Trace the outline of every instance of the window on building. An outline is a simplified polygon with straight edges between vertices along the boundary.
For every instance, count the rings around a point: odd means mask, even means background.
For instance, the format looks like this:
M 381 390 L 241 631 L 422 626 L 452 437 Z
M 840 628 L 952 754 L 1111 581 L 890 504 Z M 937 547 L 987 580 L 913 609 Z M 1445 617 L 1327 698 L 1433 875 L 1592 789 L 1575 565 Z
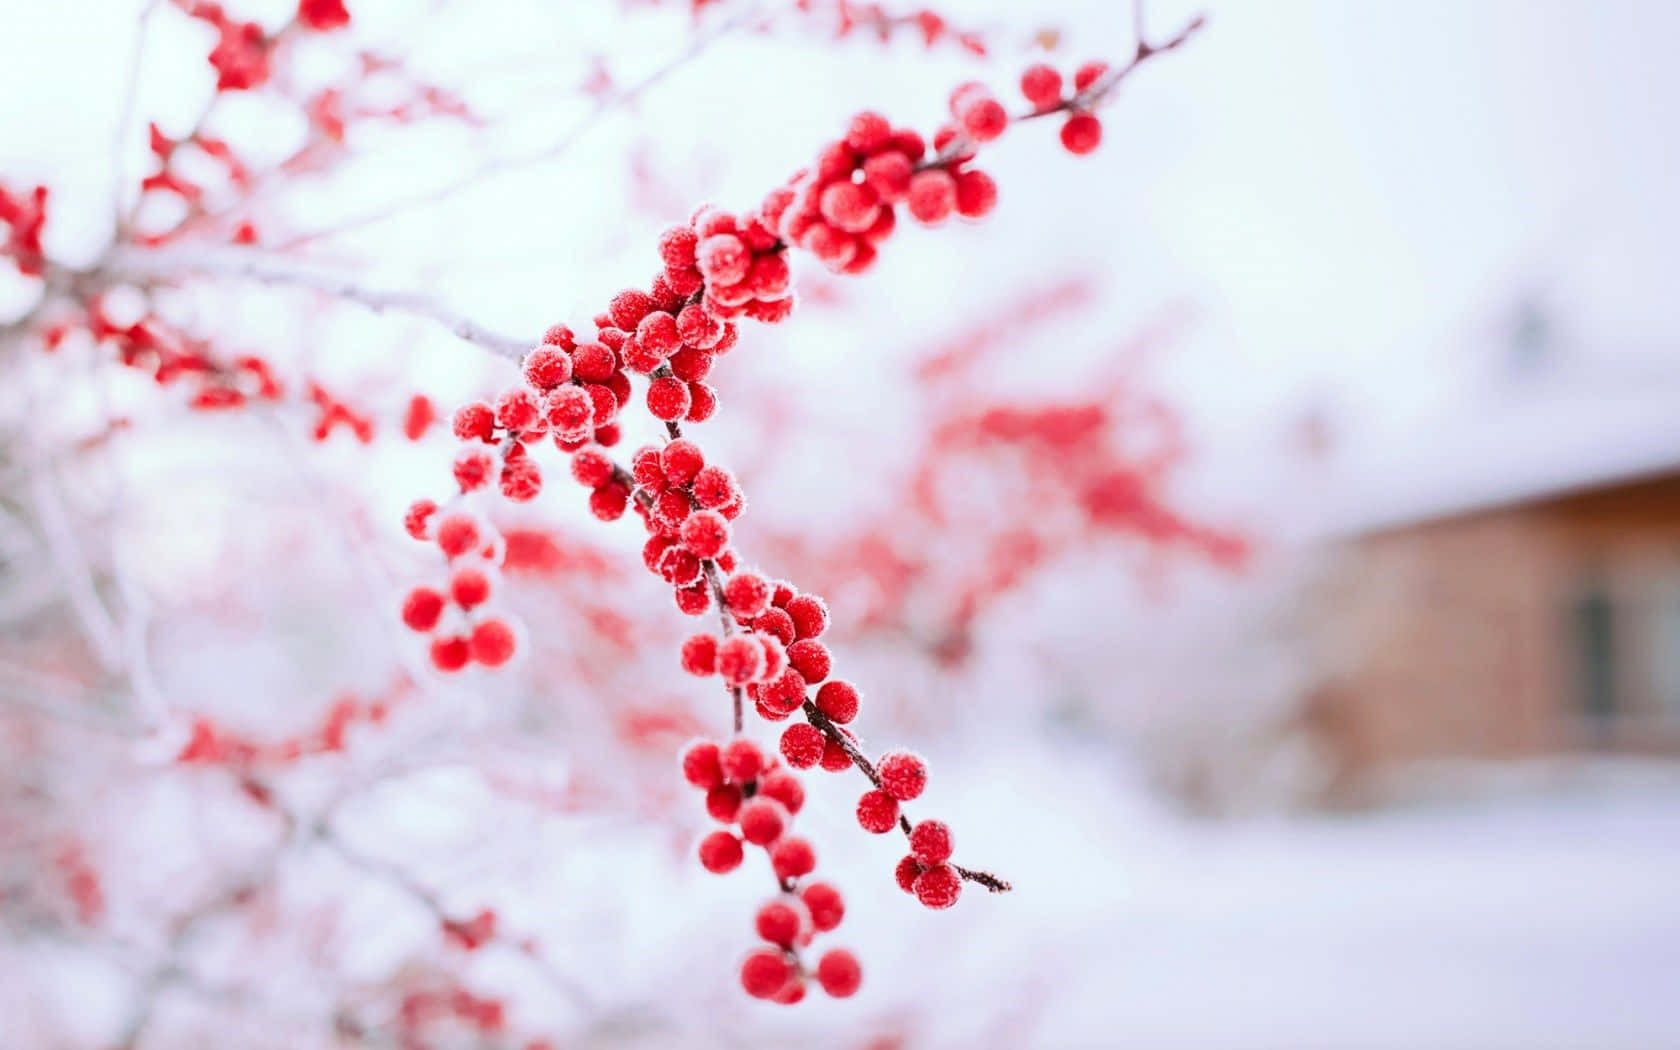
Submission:
M 1577 693 L 1582 713 L 1595 724 L 1604 725 L 1617 713 L 1618 707 L 1615 650 L 1615 615 L 1610 595 L 1602 582 L 1593 582 L 1577 599 L 1574 614 L 1574 632 L 1579 680 Z

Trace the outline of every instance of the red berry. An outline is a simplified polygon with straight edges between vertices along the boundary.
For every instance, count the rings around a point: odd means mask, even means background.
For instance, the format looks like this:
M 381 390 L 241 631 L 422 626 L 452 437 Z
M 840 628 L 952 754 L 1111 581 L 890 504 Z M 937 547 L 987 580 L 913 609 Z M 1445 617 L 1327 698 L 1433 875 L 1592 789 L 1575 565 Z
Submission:
M 740 783 L 754 779 L 765 766 L 763 753 L 755 742 L 744 737 L 737 737 L 729 742 L 722 751 L 721 763 L 724 774 L 730 782 Z
M 740 634 L 723 641 L 719 646 L 717 654 L 717 671 L 729 685 L 739 687 L 751 682 L 759 675 L 764 663 L 763 648 L 752 638 Z
M 775 638 L 784 645 L 791 644 L 795 639 L 795 629 L 792 619 L 783 609 L 771 608 L 753 620 L 753 628 L 755 632 Z
M 919 861 L 925 865 L 938 865 L 948 860 L 952 853 L 952 839 L 949 827 L 941 821 L 933 820 L 924 820 L 914 826 L 909 836 L 910 849 Z
M 489 443 L 494 440 L 495 414 L 488 403 L 476 401 L 462 406 L 455 412 L 452 421 L 453 432 L 457 438 L 464 441 L 477 440 Z
M 498 667 L 508 662 L 514 654 L 517 645 L 514 631 L 505 621 L 491 618 L 480 623 L 473 629 L 471 637 L 471 650 L 473 658 L 479 663 L 489 667 Z
M 953 906 L 961 892 L 961 879 L 950 865 L 941 864 L 926 868 L 913 882 L 912 890 L 923 905 L 931 909 L 942 909 Z
M 810 594 L 799 594 L 788 600 L 784 607 L 794 624 L 797 638 L 813 638 L 822 634 L 827 628 L 829 621 L 827 606 L 820 597 Z
M 541 491 L 542 481 L 540 469 L 534 460 L 527 458 L 510 459 L 504 463 L 500 478 L 500 489 L 504 497 L 515 502 L 527 502 L 535 498 Z
M 498 423 L 505 428 L 516 431 L 524 430 L 536 422 L 541 411 L 536 395 L 528 388 L 522 386 L 505 392 L 498 400 L 496 407 L 496 418 Z
M 690 489 L 696 502 L 703 508 L 720 510 L 727 505 L 740 499 L 740 490 L 732 474 L 722 468 L 715 466 L 708 466 L 701 470 L 695 477 Z
M 707 237 L 699 243 L 697 251 L 697 266 L 710 285 L 728 286 L 736 284 L 745 276 L 751 261 L 751 254 L 737 236 L 727 233 Z
M 876 765 L 882 782 L 882 790 L 899 801 L 910 801 L 921 795 L 926 786 L 927 772 L 925 762 L 918 756 L 908 751 L 896 751 L 884 755 Z
M 1009 119 L 1004 107 L 993 98 L 985 97 L 970 101 L 958 115 L 958 121 L 967 137 L 977 143 L 988 142 L 1000 137 L 1007 128 Z
M 583 436 L 593 424 L 593 401 L 590 395 L 579 386 L 563 385 L 550 394 L 545 404 L 545 419 L 556 434 Z
M 494 471 L 494 459 L 489 451 L 479 446 L 466 446 L 458 451 L 452 465 L 452 472 L 462 493 L 474 491 L 487 484 Z
M 816 931 L 826 932 L 835 928 L 841 923 L 844 915 L 844 901 L 839 891 L 829 883 L 813 882 L 804 887 L 800 894 Z
M 739 787 L 732 784 L 724 784 L 707 791 L 705 803 L 708 814 L 722 823 L 729 824 L 735 821 L 742 805 L 743 795 Z
M 660 235 L 658 247 L 662 262 L 667 270 L 681 270 L 694 265 L 698 237 L 690 227 L 678 226 L 667 229 Z
M 844 998 L 853 995 L 861 985 L 861 968 L 854 955 L 846 949 L 836 948 L 828 951 L 819 960 L 816 972 L 818 981 L 829 995 L 838 998 Z
M 792 1005 L 802 1001 L 806 994 L 806 986 L 804 980 L 796 974 L 781 990 L 771 997 L 772 1002 L 784 1005 Z
M 581 484 L 592 489 L 606 484 L 613 478 L 614 466 L 611 459 L 600 448 L 584 448 L 574 454 L 571 463 L 571 471 L 573 478 Z
M 699 740 L 690 744 L 682 754 L 681 767 L 685 779 L 695 787 L 709 790 L 724 783 L 720 749 L 714 741 Z
M 800 707 L 804 703 L 806 682 L 796 669 L 789 668 L 772 678 L 767 673 L 761 676 L 758 698 L 763 707 L 779 715 L 786 715 Z
M 460 514 L 450 514 L 440 523 L 437 532 L 437 544 L 446 557 L 453 560 L 476 548 L 481 540 L 477 523 L 470 517 Z
M 901 888 L 907 893 L 914 893 L 914 881 L 925 869 L 913 855 L 907 855 L 901 859 L 895 869 L 895 878 Z
M 738 618 L 749 619 L 759 616 L 768 608 L 771 594 L 767 581 L 760 574 L 749 572 L 739 572 L 725 582 L 723 590 L 726 605 Z
M 832 772 L 840 772 L 849 768 L 853 763 L 852 757 L 838 739 L 831 737 L 826 737 L 823 755 L 820 761 L 820 765 L 824 770 Z M 842 728 L 839 732 L 846 733 Z
M 820 682 L 828 676 L 832 666 L 832 658 L 826 646 L 815 638 L 806 638 L 795 641 L 787 649 L 787 658 L 791 666 L 803 679 L 805 683 L 814 684 Z
M 729 523 L 715 511 L 701 510 L 691 513 L 681 524 L 680 539 L 684 547 L 697 558 L 706 559 L 714 558 L 727 547 L 730 536 Z
M 979 170 L 966 170 L 956 175 L 956 207 L 958 214 L 966 218 L 982 218 L 994 208 L 997 200 L 997 186 L 992 178 Z
M 780 742 L 781 753 L 790 765 L 799 769 L 807 769 L 816 766 L 822 756 L 825 738 L 821 731 L 806 723 L 801 722 L 790 726 L 783 732 Z
M 871 111 L 862 111 L 851 118 L 844 140 L 846 146 L 859 153 L 870 154 L 886 145 L 892 134 L 891 124 L 881 114 Z
M 420 499 L 411 504 L 405 513 L 404 522 L 405 531 L 414 539 L 423 541 L 429 538 L 429 528 L 431 519 L 438 509 L 437 504 L 430 499 Z
M 543 335 L 542 341 L 544 345 L 556 346 L 568 351 L 575 346 L 575 335 L 569 327 L 563 324 L 556 324 L 548 328 Z
M 767 846 L 780 838 L 787 824 L 786 810 L 780 803 L 772 799 L 757 797 L 740 807 L 739 820 L 742 839 L 755 845 Z
M 614 296 L 609 307 L 609 316 L 615 326 L 626 331 L 633 331 L 641 320 L 645 316 L 655 307 L 650 295 L 635 289 L 627 289 Z
M 773 770 L 760 777 L 759 796 L 779 801 L 790 816 L 795 815 L 802 809 L 805 796 L 803 786 L 798 777 L 785 770 Z
M 909 194 L 913 170 L 912 161 L 904 154 L 894 150 L 874 155 L 864 162 L 863 168 L 866 185 L 874 191 L 879 199 L 889 204 L 895 204 L 904 200 Z M 884 210 L 876 219 L 877 225 L 882 219 L 882 215 L 892 215 L 891 210 Z
M 1081 65 L 1076 71 L 1074 77 L 1075 90 L 1081 92 L 1090 87 L 1108 71 L 1108 65 L 1098 60 Z
M 668 313 L 654 312 L 643 318 L 636 330 L 637 339 L 644 349 L 662 359 L 676 351 L 681 342 L 675 317 Z
M 675 593 L 676 603 L 680 611 L 687 615 L 698 616 L 706 612 L 710 607 L 710 590 L 704 581 L 700 581 L 678 589 Z
M 864 830 L 877 834 L 883 834 L 890 831 L 896 826 L 898 815 L 898 802 L 892 796 L 881 790 L 870 790 L 861 795 L 856 808 L 856 816 L 859 824 Z
M 539 391 L 547 392 L 570 380 L 573 373 L 572 359 L 560 347 L 544 345 L 533 350 L 524 358 L 523 371 L 527 382 Z
M 838 724 L 848 723 L 856 716 L 859 705 L 859 696 L 854 686 L 842 680 L 835 680 L 824 683 L 816 693 L 815 704 L 832 721 Z
M 465 637 L 435 638 L 430 647 L 430 657 L 434 666 L 440 671 L 453 672 L 462 669 L 471 657 L 470 641 Z
M 450 583 L 451 596 L 457 605 L 465 609 L 471 609 L 488 600 L 491 592 L 491 581 L 485 573 L 475 568 L 464 568 L 455 572 Z
M 417 587 L 410 591 L 403 604 L 401 616 L 405 625 L 416 632 L 427 632 L 437 625 L 442 613 L 444 604 L 444 597 L 436 591 L 429 588 Z
M 808 918 L 801 902 L 793 898 L 779 898 L 768 902 L 760 908 L 755 918 L 755 928 L 760 938 L 785 948 L 791 948 L 804 931 Z
M 687 384 L 674 377 L 667 376 L 654 379 L 650 384 L 646 397 L 648 410 L 656 418 L 666 422 L 673 422 L 684 418 L 691 405 L 691 399 Z
M 773 949 L 760 949 L 749 954 L 741 965 L 740 977 L 743 988 L 754 998 L 768 999 L 778 995 L 794 975 L 793 968 L 781 951 Z
M 937 224 L 947 218 L 955 206 L 955 183 L 951 175 L 942 169 L 929 169 L 912 176 L 907 202 L 910 212 L 914 218 L 925 224 Z
M 1021 76 L 1020 85 L 1023 96 L 1038 110 L 1052 108 L 1060 102 L 1062 89 L 1062 76 L 1057 70 L 1047 64 L 1039 63 L 1028 67 Z
M 628 487 L 619 482 L 615 481 L 593 490 L 589 500 L 589 506 L 593 515 L 601 520 L 612 521 L 622 516 L 626 509 L 630 495 Z
M 783 881 L 793 880 L 808 874 L 814 869 L 816 861 L 814 850 L 805 839 L 793 836 L 785 836 L 776 842 L 770 849 L 770 860 L 776 876 Z
M 717 639 L 709 634 L 696 634 L 687 639 L 683 644 L 681 650 L 681 662 L 684 670 L 697 676 L 707 676 L 716 672 L 717 667 L 718 645 Z
M 1076 155 L 1083 155 L 1094 151 L 1100 143 L 1102 130 L 1100 121 L 1093 115 L 1086 113 L 1076 113 L 1069 117 L 1060 132 L 1061 141 L 1067 150 Z
M 733 870 L 741 864 L 744 855 L 741 841 L 730 832 L 721 830 L 710 833 L 699 842 L 698 853 L 702 866 L 712 873 L 723 874 Z

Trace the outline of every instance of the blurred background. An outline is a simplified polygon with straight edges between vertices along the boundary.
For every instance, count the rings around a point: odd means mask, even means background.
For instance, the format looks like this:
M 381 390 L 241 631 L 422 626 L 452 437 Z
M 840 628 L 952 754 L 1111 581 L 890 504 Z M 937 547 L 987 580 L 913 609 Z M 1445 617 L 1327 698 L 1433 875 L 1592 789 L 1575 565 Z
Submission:
M 1045 121 L 1018 126 L 981 156 L 1001 195 L 985 222 L 901 230 L 860 279 L 795 268 L 802 306 L 784 326 L 750 326 L 715 374 L 722 407 L 696 434 L 752 495 L 737 535 L 751 562 L 829 597 L 838 673 L 861 687 L 866 750 L 913 746 L 934 769 L 922 811 L 956 828 L 959 858 L 1011 878 L 1016 891 L 926 912 L 893 886 L 897 847 L 859 832 L 851 815 L 861 779 L 812 774 L 801 823 L 849 905 L 838 939 L 864 960 L 859 996 L 784 1009 L 744 998 L 734 976 L 765 881 L 705 874 L 692 859 L 707 820 L 674 769 L 684 739 L 727 731 L 726 698 L 676 665 L 689 624 L 640 564 L 637 530 L 590 519 L 557 454 L 537 502 L 485 505 L 510 539 L 505 588 L 529 644 L 510 669 L 441 679 L 396 617 L 403 593 L 438 569 L 400 527 L 409 501 L 447 496 L 449 435 L 402 436 L 415 394 L 450 407 L 506 388 L 514 368 L 418 314 L 445 312 L 526 337 L 559 320 L 581 328 L 611 294 L 654 273 L 656 234 L 706 200 L 748 208 L 865 107 L 931 132 L 953 84 L 981 78 L 1017 109 L 1020 69 L 1131 54 L 1132 9 L 1104 0 L 913 5 L 351 0 L 348 29 L 290 41 L 273 85 L 227 98 L 208 128 L 264 176 L 246 184 L 202 157 L 207 205 L 141 189 L 149 121 L 182 135 L 212 97 L 214 32 L 169 3 L 7 4 L 0 43 L 0 186 L 51 188 L 42 251 L 65 274 L 105 265 L 117 214 L 139 235 L 193 221 L 184 247 L 226 247 L 241 222 L 290 278 L 217 263 L 145 291 L 145 307 L 224 358 L 261 354 L 290 390 L 330 389 L 364 428 L 299 395 L 236 411 L 194 411 L 190 390 L 119 363 L 108 339 L 54 310 L 77 285 L 0 269 L 0 1047 L 1046 1047 L 1676 1047 L 1680 1037 L 1680 333 L 1674 4 L 1150 1 L 1145 26 L 1160 38 L 1205 12 L 1206 31 L 1125 80 L 1094 155 L 1068 156 Z M 429 308 L 369 311 L 301 272 L 424 296 Z M 275 30 L 295 4 L 230 0 L 229 11 Z M 134 311 L 135 288 L 113 288 L 108 309 Z

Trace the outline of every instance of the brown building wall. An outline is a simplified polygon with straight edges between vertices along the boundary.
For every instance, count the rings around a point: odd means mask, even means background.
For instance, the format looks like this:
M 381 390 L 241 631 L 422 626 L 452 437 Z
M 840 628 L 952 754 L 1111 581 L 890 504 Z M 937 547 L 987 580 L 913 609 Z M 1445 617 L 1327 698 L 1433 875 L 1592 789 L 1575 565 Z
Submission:
M 1680 752 L 1680 508 L 1680 475 L 1369 533 L 1343 546 L 1317 634 L 1321 655 L 1333 672 L 1307 706 L 1308 727 L 1327 744 L 1344 786 L 1376 768 L 1418 759 L 1519 757 L 1589 748 Z M 1610 710 L 1593 713 L 1608 697 Z

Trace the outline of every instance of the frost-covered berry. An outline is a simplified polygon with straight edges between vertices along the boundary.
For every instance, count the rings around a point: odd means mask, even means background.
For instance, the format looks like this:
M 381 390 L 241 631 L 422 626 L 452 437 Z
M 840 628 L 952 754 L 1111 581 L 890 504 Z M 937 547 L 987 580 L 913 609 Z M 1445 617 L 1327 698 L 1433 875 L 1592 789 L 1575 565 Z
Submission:
M 758 685 L 758 698 L 761 705 L 769 711 L 779 715 L 789 714 L 803 704 L 805 697 L 805 680 L 796 669 L 788 668 L 772 678 L 765 676 Z
M 795 815 L 802 809 L 805 797 L 803 786 L 798 777 L 785 770 L 772 770 L 760 778 L 758 790 L 760 796 L 780 802 L 790 816 Z
M 770 859 L 773 870 L 778 878 L 785 881 L 796 879 L 810 873 L 814 869 L 816 860 L 814 851 L 809 842 L 802 838 L 794 836 L 784 836 L 770 848 Z
M 692 513 L 682 522 L 680 533 L 681 544 L 696 558 L 711 559 L 721 553 L 728 545 L 730 534 L 728 522 L 716 511 L 700 510 Z
M 429 654 L 434 667 L 441 671 L 452 672 L 461 670 L 471 658 L 470 642 L 466 637 L 434 638 L 429 649 Z
M 401 616 L 405 625 L 416 632 L 427 632 L 437 625 L 442 613 L 444 605 L 444 596 L 431 588 L 418 587 L 411 590 L 404 600 Z
M 1068 151 L 1076 155 L 1088 154 L 1096 149 L 1101 141 L 1102 129 L 1100 121 L 1094 115 L 1087 113 L 1075 113 L 1065 122 L 1060 131 L 1061 142 Z
M 508 662 L 514 654 L 517 645 L 515 633 L 509 624 L 499 619 L 488 619 L 476 625 L 472 632 L 470 641 L 472 657 L 477 662 L 488 667 L 498 667 Z
M 556 433 L 564 435 L 583 435 L 593 423 L 593 402 L 589 394 L 577 385 L 563 385 L 550 394 L 545 404 L 545 418 L 549 425 Z
M 736 634 L 720 643 L 717 654 L 717 670 L 728 685 L 743 686 L 754 680 L 760 674 L 764 661 L 763 649 L 754 638 Z
M 737 737 L 729 742 L 722 750 L 721 761 L 724 774 L 730 782 L 741 783 L 753 779 L 764 769 L 765 763 L 763 753 L 755 742 L 745 737 Z
M 546 393 L 569 381 L 573 373 L 573 364 L 568 354 L 558 346 L 543 345 L 533 350 L 524 358 L 523 371 L 526 380 L 533 388 Z
M 448 559 L 458 558 L 475 549 L 480 541 L 480 533 L 477 524 L 471 517 L 461 514 L 451 514 L 443 519 L 437 530 L 437 542 L 440 549 Z
M 536 422 L 541 410 L 536 396 L 528 387 L 520 386 L 505 392 L 498 400 L 496 406 L 496 421 L 507 430 L 520 431 L 525 430 Z
M 852 764 L 852 758 L 840 741 L 833 737 L 826 737 L 824 751 L 819 764 L 825 771 L 838 772 L 848 769 Z M 840 728 L 839 733 L 845 734 L 849 731 Z
M 699 842 L 698 855 L 702 866 L 712 873 L 723 874 L 733 870 L 740 865 L 744 856 L 741 840 L 729 832 L 720 830 L 708 834 Z
M 787 649 L 787 658 L 790 665 L 803 678 L 804 682 L 812 684 L 820 682 L 828 676 L 832 666 L 832 658 L 826 646 L 821 642 L 813 638 L 806 638 L 795 641 Z
M 705 466 L 704 455 L 697 445 L 685 439 L 675 439 L 656 452 L 662 480 L 672 485 L 688 485 Z
M 681 420 L 687 413 L 691 403 L 688 385 L 681 380 L 671 376 L 655 378 L 650 384 L 646 396 L 647 409 L 654 417 L 666 422 Z
M 535 461 L 527 457 L 508 459 L 503 466 L 500 477 L 500 490 L 505 499 L 515 502 L 527 502 L 533 499 L 541 492 L 542 478 L 540 469 Z
M 1002 135 L 1008 124 L 1008 115 L 1004 108 L 995 98 L 981 97 L 970 101 L 956 116 L 963 132 L 973 141 L 979 143 L 991 141 Z
M 726 286 L 737 284 L 745 275 L 751 262 L 751 254 L 739 238 L 731 234 L 725 233 L 707 237 L 698 244 L 696 264 L 709 284 Z
M 856 808 L 856 815 L 859 825 L 865 830 L 875 834 L 883 834 L 890 831 L 896 826 L 898 815 L 898 802 L 891 795 L 879 790 L 870 790 L 861 795 Z
M 1092 61 L 1082 65 L 1075 71 L 1074 80 L 1075 91 L 1082 92 L 1089 88 L 1109 70 L 1106 63 L 1099 61 Z
M 861 967 L 853 954 L 846 949 L 836 948 L 828 951 L 819 959 L 816 972 L 818 981 L 829 995 L 838 998 L 844 998 L 853 995 L 861 985 Z
M 427 499 L 413 501 L 405 513 L 404 520 L 404 529 L 413 538 L 421 541 L 428 539 L 431 521 L 438 508 L 434 501 Z
M 723 589 L 725 603 L 728 609 L 739 618 L 749 619 L 759 616 L 769 607 L 771 593 L 768 583 L 761 575 L 751 572 L 738 572 L 725 582 Z
M 873 190 L 879 199 L 890 204 L 901 202 L 908 196 L 913 172 L 913 164 L 909 157 L 900 152 L 890 151 L 871 156 L 864 162 L 863 169 L 865 184 Z M 877 214 L 876 221 L 880 221 L 881 216 Z
M 681 648 L 681 661 L 683 669 L 691 674 L 704 677 L 715 673 L 717 668 L 718 642 L 716 638 L 709 634 L 702 633 L 693 635 L 684 642 Z
M 667 270 L 680 270 L 694 265 L 698 238 L 694 230 L 686 226 L 677 226 L 666 229 L 659 237 L 658 249 L 663 264 Z
M 1053 108 L 1061 101 L 1062 83 L 1062 76 L 1057 70 L 1047 64 L 1039 63 L 1028 67 L 1023 73 L 1020 80 L 1020 87 L 1023 95 L 1036 110 L 1043 110 Z
M 800 895 L 816 931 L 826 932 L 838 927 L 844 916 L 844 901 L 840 891 L 826 882 L 813 882 L 802 888 Z
M 753 621 L 753 629 L 760 634 L 775 638 L 785 646 L 792 643 L 795 639 L 796 632 L 792 619 L 783 609 L 772 608 L 767 610 Z
M 913 217 L 925 224 L 937 224 L 947 218 L 955 207 L 956 189 L 954 180 L 949 173 L 941 169 L 930 169 L 918 173 L 912 177 L 907 201 L 907 205 Z
M 907 751 L 895 751 L 884 755 L 876 765 L 881 779 L 883 791 L 900 801 L 911 801 L 921 795 L 926 786 L 927 772 L 925 763 L 921 757 Z
M 742 806 L 743 796 L 741 789 L 737 785 L 725 784 L 709 790 L 706 795 L 705 804 L 708 814 L 715 819 L 726 824 L 734 823 Z
M 780 838 L 787 824 L 787 813 L 781 803 L 772 799 L 756 797 L 741 807 L 738 817 L 742 839 L 755 845 L 767 846 Z
M 464 441 L 479 440 L 487 443 L 494 441 L 495 414 L 490 405 L 482 401 L 474 401 L 464 405 L 457 409 L 452 419 L 452 430 L 457 438 Z
M 681 755 L 681 768 L 685 779 L 692 785 L 698 788 L 709 790 L 725 782 L 721 762 L 721 752 L 718 744 L 709 740 L 699 740 L 690 744 Z
M 900 860 L 895 869 L 895 878 L 899 886 L 907 893 L 913 893 L 915 881 L 925 869 L 913 855 L 907 855 Z
M 808 918 L 800 901 L 796 898 L 783 897 L 772 900 L 761 906 L 755 917 L 755 929 L 759 936 L 769 942 L 785 948 L 791 948 L 804 931 Z
M 593 489 L 608 483 L 614 476 L 614 464 L 604 451 L 598 448 L 584 448 L 574 454 L 571 463 L 571 473 L 574 479 L 586 487 Z
M 909 838 L 911 851 L 922 864 L 931 866 L 941 864 L 948 860 L 952 853 L 952 837 L 949 827 L 939 820 L 925 820 L 918 823 L 912 828 Z
M 613 297 L 609 306 L 608 314 L 614 325 L 624 331 L 633 331 L 639 323 L 654 307 L 651 297 L 638 289 L 626 289 Z
M 824 683 L 818 690 L 815 697 L 815 704 L 830 720 L 838 724 L 848 723 L 856 716 L 859 705 L 859 696 L 854 686 L 844 680 L 832 680 Z
M 606 521 L 616 520 L 623 515 L 627 507 L 630 495 L 629 489 L 620 482 L 614 481 L 592 490 L 589 502 L 590 511 L 596 518 Z
M 799 594 L 788 601 L 784 608 L 794 624 L 797 638 L 803 639 L 818 637 L 828 628 L 829 616 L 826 605 L 820 597 L 810 594 Z
M 491 591 L 491 582 L 487 574 L 478 569 L 468 567 L 455 571 L 450 582 L 450 594 L 455 603 L 464 609 L 471 609 L 484 603 L 489 598 Z
M 681 342 L 675 317 L 669 313 L 653 312 L 643 318 L 636 330 L 637 340 L 643 348 L 662 359 L 667 357 L 678 349 Z
M 768 999 L 777 995 L 794 976 L 793 967 L 781 951 L 773 949 L 758 949 L 749 954 L 741 964 L 740 975 L 742 986 L 747 993 L 755 998 Z
M 958 213 L 966 218 L 982 218 L 995 207 L 997 199 L 997 186 L 990 176 L 978 170 L 966 170 L 956 175 L 956 208 Z
M 675 586 L 686 586 L 696 581 L 702 575 L 700 561 L 684 548 L 672 546 L 662 554 L 658 566 L 661 577 Z
M 790 766 L 799 769 L 807 769 L 816 766 L 821 759 L 826 739 L 820 730 L 803 721 L 789 726 L 782 734 L 780 742 L 780 751 Z
M 707 466 L 695 476 L 690 489 L 695 500 L 702 508 L 722 510 L 726 506 L 739 500 L 741 495 L 739 487 L 731 473 L 717 466 Z
M 480 446 L 466 446 L 458 451 L 452 463 L 452 473 L 462 493 L 475 491 L 488 483 L 494 472 L 495 463 L 491 452 Z
M 961 878 L 950 865 L 940 864 L 928 867 L 914 879 L 912 890 L 922 904 L 931 909 L 943 909 L 953 906 L 961 892 Z
M 575 335 L 569 327 L 563 324 L 556 324 L 545 330 L 542 340 L 543 345 L 555 346 L 568 351 L 575 346 Z

